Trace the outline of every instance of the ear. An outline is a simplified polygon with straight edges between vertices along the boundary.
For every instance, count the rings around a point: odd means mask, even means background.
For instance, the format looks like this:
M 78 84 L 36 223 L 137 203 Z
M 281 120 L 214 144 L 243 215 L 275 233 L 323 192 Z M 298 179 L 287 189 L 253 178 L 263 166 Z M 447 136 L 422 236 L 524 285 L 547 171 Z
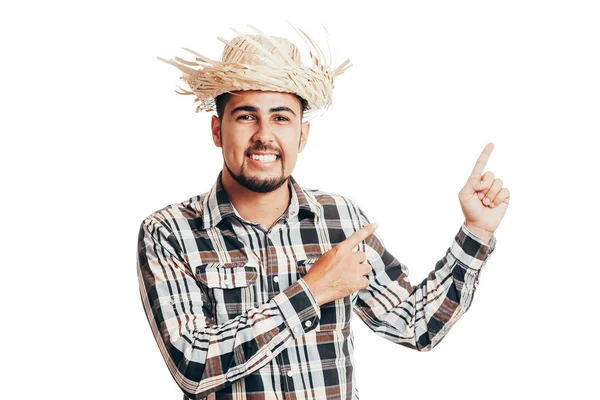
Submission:
M 218 116 L 213 115 L 211 121 L 211 128 L 213 141 L 216 147 L 222 147 L 221 138 L 221 125 Z
M 298 153 L 302 152 L 304 148 L 306 145 L 308 139 L 310 128 L 310 123 L 311 122 L 307 121 L 301 124 L 301 134 Z

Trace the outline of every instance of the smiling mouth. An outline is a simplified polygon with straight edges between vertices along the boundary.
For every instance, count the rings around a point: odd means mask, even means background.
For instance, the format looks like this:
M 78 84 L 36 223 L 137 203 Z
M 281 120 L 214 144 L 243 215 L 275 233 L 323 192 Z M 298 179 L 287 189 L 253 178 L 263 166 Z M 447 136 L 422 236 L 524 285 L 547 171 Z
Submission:
M 254 161 L 260 162 L 263 163 L 270 163 L 275 161 L 281 157 L 278 156 L 273 154 L 265 155 L 251 154 L 247 157 Z

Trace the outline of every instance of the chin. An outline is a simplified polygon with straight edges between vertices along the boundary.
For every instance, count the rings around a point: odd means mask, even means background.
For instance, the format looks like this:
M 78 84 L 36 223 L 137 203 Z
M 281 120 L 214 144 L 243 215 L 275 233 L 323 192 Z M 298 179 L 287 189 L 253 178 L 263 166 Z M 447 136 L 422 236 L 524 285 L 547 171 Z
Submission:
M 253 177 L 239 176 L 241 177 L 234 177 L 236 181 L 249 190 L 259 193 L 268 193 L 273 191 L 279 188 L 287 181 L 287 177 L 280 176 L 278 177 L 274 177 L 269 179 Z
M 288 177 L 284 176 L 281 170 L 270 172 L 262 171 L 264 172 L 254 172 L 250 174 L 243 164 L 238 175 L 232 171 L 225 162 L 225 166 L 230 176 L 241 186 L 253 192 L 260 193 L 269 193 L 279 188 L 287 181 Z

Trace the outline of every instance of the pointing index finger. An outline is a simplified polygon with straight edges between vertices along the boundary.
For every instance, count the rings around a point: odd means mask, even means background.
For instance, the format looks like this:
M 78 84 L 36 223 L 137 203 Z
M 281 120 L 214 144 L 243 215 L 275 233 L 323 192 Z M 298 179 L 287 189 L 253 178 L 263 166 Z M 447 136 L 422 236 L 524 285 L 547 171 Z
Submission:
M 490 156 L 494 148 L 494 143 L 491 142 L 486 145 L 478 159 L 472 172 L 471 176 L 475 176 L 478 178 L 480 178 L 484 170 Z
M 359 244 L 362 241 L 371 235 L 377 228 L 377 223 L 371 223 L 364 226 L 355 232 L 343 241 L 338 244 L 337 247 L 345 251 L 349 251 Z

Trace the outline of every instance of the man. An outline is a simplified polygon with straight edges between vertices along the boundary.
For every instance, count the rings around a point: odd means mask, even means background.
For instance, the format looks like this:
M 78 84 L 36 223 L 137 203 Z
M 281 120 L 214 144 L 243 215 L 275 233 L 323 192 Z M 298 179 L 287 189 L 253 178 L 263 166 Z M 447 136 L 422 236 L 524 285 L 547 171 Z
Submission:
M 424 282 L 414 285 L 409 282 L 407 268 L 387 251 L 362 209 L 350 199 L 319 190 L 302 188 L 291 175 L 298 156 L 308 141 L 310 123 L 302 120 L 304 112 L 321 110 L 330 104 L 334 78 L 348 67 L 347 61 L 333 71 L 316 57 L 323 54 L 310 39 L 313 67 L 302 67 L 296 47 L 284 39 L 259 35 L 241 35 L 227 44 L 220 63 L 196 53 L 196 62 L 164 60 L 178 67 L 192 90 L 183 94 L 194 94 L 200 102 L 197 110 L 218 110 L 211 123 L 213 141 L 223 152 L 223 168 L 210 191 L 151 213 L 141 224 L 138 249 L 138 272 L 142 303 L 158 345 L 171 374 L 184 393 L 184 399 L 354 399 L 359 397 L 353 370 L 353 336 L 351 324 L 353 310 L 378 336 L 422 352 L 434 348 L 470 306 L 478 281 L 479 272 L 495 248 L 495 231 L 507 208 L 509 192 L 491 172 L 481 175 L 494 145 L 487 144 L 459 197 L 465 220 L 449 249 Z

